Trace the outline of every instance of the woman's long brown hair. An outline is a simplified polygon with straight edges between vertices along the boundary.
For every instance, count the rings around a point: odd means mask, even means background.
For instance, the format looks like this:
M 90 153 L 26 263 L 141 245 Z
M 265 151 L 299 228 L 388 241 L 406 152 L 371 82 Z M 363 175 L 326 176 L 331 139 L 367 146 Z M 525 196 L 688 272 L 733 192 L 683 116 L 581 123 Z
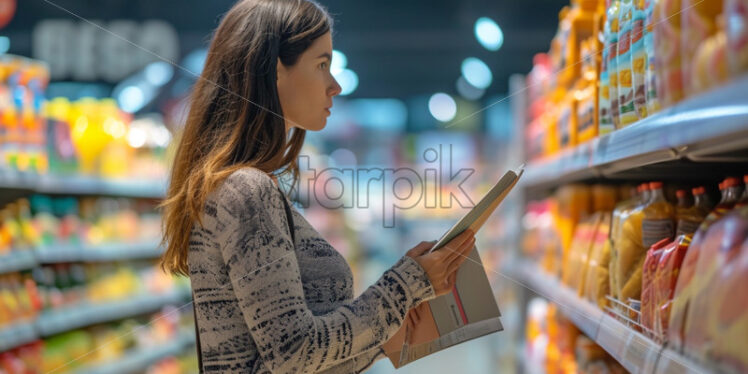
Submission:
M 299 180 L 297 161 L 307 131 L 294 126 L 289 141 L 276 84 L 278 58 L 286 66 L 294 65 L 301 54 L 319 37 L 331 31 L 332 21 L 325 9 L 311 0 L 239 0 L 223 18 L 211 41 L 204 68 L 192 91 L 189 113 L 176 152 L 166 197 L 160 206 L 163 214 L 163 244 L 167 248 L 161 259 L 161 268 L 169 273 L 189 275 L 188 260 L 188 245 L 191 232 L 195 224 L 201 224 L 201 213 L 208 196 L 219 184 L 235 171 L 244 167 L 254 167 L 269 174 L 292 175 L 292 186 Z

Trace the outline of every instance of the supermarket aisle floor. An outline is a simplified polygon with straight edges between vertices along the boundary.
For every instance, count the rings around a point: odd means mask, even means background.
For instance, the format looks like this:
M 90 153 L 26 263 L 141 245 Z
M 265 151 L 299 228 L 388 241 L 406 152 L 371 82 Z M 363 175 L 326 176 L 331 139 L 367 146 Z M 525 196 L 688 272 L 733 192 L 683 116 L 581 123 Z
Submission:
M 498 347 L 504 331 L 495 334 L 480 338 L 445 350 L 405 366 L 399 370 L 395 370 L 388 359 L 383 359 L 377 362 L 366 374 L 388 374 L 392 373 L 401 374 L 431 373 L 435 374 L 452 373 L 491 374 L 505 371 L 498 369 Z

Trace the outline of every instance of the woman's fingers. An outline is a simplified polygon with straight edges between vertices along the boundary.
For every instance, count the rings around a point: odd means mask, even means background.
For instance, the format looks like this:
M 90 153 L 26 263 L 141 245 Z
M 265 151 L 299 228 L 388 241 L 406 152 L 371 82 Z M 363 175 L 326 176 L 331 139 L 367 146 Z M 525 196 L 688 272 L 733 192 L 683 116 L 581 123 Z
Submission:
M 475 242 L 475 238 L 474 237 L 469 240 L 463 243 L 458 247 L 454 249 L 449 249 L 450 251 L 446 259 L 446 263 L 450 263 L 468 254 L 473 247 Z
M 436 241 L 422 241 L 416 246 L 407 252 L 406 255 L 407 255 L 413 258 L 417 257 L 427 252 L 434 245 Z
M 474 240 L 468 244 L 469 245 L 464 246 L 457 251 L 457 255 L 447 264 L 447 274 L 450 274 L 458 269 L 467 258 L 470 252 L 474 247 Z

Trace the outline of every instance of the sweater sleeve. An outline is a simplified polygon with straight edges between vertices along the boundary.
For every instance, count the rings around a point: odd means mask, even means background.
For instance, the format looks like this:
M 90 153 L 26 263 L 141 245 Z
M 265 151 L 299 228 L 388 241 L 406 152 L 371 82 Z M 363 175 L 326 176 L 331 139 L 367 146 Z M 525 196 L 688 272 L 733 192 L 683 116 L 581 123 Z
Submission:
M 281 194 L 267 175 L 258 171 L 232 174 L 218 191 L 219 216 L 227 214 L 229 218 L 223 229 L 228 239 L 221 244 L 221 253 L 227 268 L 230 281 L 249 330 L 267 369 L 274 373 L 311 373 L 323 370 L 372 349 L 379 347 L 399 329 L 408 311 L 423 301 L 433 299 L 435 294 L 426 274 L 417 262 L 408 256 L 404 256 L 358 297 L 326 314 L 314 315 L 306 305 L 297 259 L 288 228 Z

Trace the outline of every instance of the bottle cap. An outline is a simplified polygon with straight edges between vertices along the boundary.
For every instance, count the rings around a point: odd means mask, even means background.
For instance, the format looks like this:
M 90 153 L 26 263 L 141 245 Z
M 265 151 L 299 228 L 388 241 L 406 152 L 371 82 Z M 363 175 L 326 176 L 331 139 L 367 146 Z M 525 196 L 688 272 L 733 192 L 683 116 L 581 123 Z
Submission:
M 705 193 L 705 187 L 701 186 L 694 188 L 692 190 L 693 195 L 700 195 Z
M 740 183 L 738 178 L 732 177 L 728 177 L 730 178 L 726 178 L 724 182 L 724 187 L 727 188 L 738 186 L 739 184 Z
M 650 182 L 649 185 L 649 189 L 653 190 L 656 189 L 660 189 L 663 187 L 663 183 L 659 181 L 655 181 L 657 182 Z
M 676 191 L 676 196 L 679 198 L 683 198 L 687 196 L 687 191 L 683 189 L 680 189 Z
M 745 174 L 743 178 L 744 184 L 748 185 L 748 174 Z
M 719 190 L 721 191 L 725 189 L 725 182 L 723 181 L 724 182 L 720 182 L 719 185 Z

